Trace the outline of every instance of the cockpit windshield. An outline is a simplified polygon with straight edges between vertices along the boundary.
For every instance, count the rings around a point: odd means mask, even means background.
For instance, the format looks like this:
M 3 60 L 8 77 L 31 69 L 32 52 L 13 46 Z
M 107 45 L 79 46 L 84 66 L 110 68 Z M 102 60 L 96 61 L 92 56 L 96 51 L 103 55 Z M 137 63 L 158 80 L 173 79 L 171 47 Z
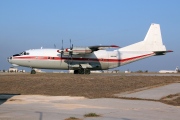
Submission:
M 29 53 L 24 51 L 18 54 L 12 55 L 15 56 L 20 56 L 25 55 L 29 55 Z
M 29 53 L 24 51 L 25 52 L 20 53 L 20 55 L 29 55 Z

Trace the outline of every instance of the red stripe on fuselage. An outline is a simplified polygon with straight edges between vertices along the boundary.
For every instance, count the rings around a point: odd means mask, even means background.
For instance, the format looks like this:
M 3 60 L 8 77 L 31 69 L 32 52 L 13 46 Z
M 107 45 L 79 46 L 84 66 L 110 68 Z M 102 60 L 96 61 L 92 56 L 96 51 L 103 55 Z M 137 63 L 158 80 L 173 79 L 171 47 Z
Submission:
M 122 59 L 113 59 L 101 58 L 95 59 L 97 58 L 73 58 L 72 56 L 72 60 L 70 57 L 64 57 L 60 58 L 62 57 L 59 57 L 55 56 L 57 57 L 42 56 L 23 56 L 17 57 L 19 56 L 13 57 L 13 59 L 20 60 L 67 60 L 82 61 L 92 61 L 107 62 L 123 62 L 121 63 L 131 61 L 147 57 L 152 56 L 155 54 L 153 53 L 150 54 L 148 54 L 134 57 Z

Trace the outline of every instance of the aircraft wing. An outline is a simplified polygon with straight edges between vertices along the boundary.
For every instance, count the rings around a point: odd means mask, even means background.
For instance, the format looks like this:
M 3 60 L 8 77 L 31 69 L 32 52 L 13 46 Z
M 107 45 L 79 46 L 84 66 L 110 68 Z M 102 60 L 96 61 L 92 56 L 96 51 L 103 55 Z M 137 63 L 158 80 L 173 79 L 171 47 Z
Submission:
M 92 52 L 100 50 L 108 49 L 109 48 L 119 48 L 119 46 L 113 45 L 97 45 L 95 46 L 89 46 L 88 48 L 92 50 Z
M 74 47 L 71 49 L 68 48 L 63 50 L 57 50 L 57 52 L 62 53 L 63 51 L 63 55 L 69 55 L 71 52 L 72 55 L 85 54 L 89 54 L 95 51 L 102 50 L 109 48 L 119 48 L 119 46 L 113 45 L 98 45 L 94 46 L 82 47 Z

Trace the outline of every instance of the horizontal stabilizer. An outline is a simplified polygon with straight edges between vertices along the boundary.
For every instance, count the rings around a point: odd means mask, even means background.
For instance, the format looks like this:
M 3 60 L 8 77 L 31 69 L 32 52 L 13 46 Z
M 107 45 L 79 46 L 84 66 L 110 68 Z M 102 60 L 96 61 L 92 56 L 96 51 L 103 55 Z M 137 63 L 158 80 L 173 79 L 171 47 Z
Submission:
M 167 50 L 169 51 L 155 51 L 153 52 L 157 55 L 165 55 L 166 53 L 173 52 L 172 50 Z

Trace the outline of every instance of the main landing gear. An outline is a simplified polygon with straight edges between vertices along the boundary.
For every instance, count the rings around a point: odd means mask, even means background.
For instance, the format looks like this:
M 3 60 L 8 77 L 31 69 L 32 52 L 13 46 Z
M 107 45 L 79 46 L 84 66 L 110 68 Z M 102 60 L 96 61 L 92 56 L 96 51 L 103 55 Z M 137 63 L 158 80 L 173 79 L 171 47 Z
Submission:
M 31 74 L 36 74 L 36 72 L 33 68 L 31 71 Z
M 85 69 L 81 68 L 82 69 L 74 70 L 74 74 L 90 74 L 90 70 L 89 69 Z

